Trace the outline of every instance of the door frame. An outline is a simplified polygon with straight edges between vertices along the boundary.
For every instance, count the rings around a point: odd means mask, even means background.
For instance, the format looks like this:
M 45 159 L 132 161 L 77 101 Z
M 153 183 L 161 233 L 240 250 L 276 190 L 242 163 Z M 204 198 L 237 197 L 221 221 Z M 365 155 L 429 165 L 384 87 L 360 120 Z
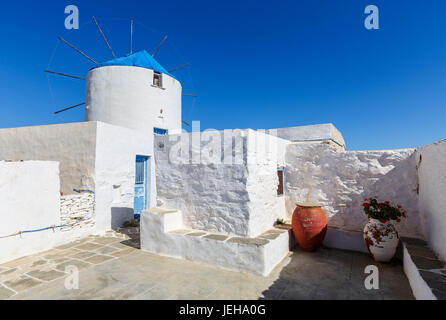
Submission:
M 149 208 L 150 202 L 150 193 L 149 186 L 152 184 L 149 184 L 149 180 L 151 176 L 150 172 L 151 168 L 151 166 L 150 162 L 151 158 L 150 156 L 140 155 L 136 155 L 134 164 L 135 166 L 135 176 L 134 189 L 136 186 L 136 162 L 139 160 L 144 160 L 144 202 L 143 209 L 141 210 L 145 210 Z M 135 217 L 136 213 L 134 213 Z

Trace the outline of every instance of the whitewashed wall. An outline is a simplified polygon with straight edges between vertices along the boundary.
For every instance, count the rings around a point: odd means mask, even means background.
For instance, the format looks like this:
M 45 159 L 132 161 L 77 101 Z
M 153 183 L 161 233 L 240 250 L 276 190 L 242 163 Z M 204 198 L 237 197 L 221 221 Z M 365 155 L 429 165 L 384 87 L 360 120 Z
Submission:
M 94 188 L 95 159 L 96 137 L 96 122 L 90 122 L 88 123 L 76 123 L 3 129 L 0 129 L 0 160 L 11 160 L 15 161 L 26 160 L 60 161 L 60 174 L 61 190 L 65 195 L 74 194 L 73 188 Z
M 38 229 L 60 224 L 59 162 L 41 161 L 9 162 L 0 160 L 0 237 L 9 235 L 21 231 Z M 51 236 L 52 230 L 33 233 L 26 233 L 16 236 L 4 238 L 0 238 L 0 263 L 9 260 L 51 248 L 54 244 L 55 238 Z
M 283 155 L 285 141 L 253 130 L 235 130 L 234 135 L 229 137 L 230 144 L 224 144 L 225 138 L 220 131 L 209 131 L 155 138 L 155 151 L 158 198 L 164 203 L 164 207 L 183 211 L 184 225 L 197 229 L 243 236 L 255 236 L 271 228 L 275 220 L 285 215 L 283 198 L 277 198 L 277 164 L 283 162 L 283 157 L 277 157 L 278 154 Z M 221 140 L 218 150 L 208 147 L 213 138 Z M 265 146 L 276 141 L 277 147 Z M 192 144 L 192 139 L 198 139 L 198 144 Z
M 436 251 L 445 262 L 446 260 L 446 139 L 423 147 L 417 150 L 416 158 L 418 165 L 420 197 L 419 206 L 419 210 L 425 215 L 426 225 L 426 239 L 434 251 Z
M 258 235 L 271 228 L 273 224 L 278 218 L 282 219 L 286 218 L 285 200 L 284 196 L 277 196 L 278 178 L 277 169 L 285 164 L 284 160 L 285 149 L 288 141 L 257 131 L 247 130 L 247 164 L 248 178 L 246 187 L 248 191 L 250 202 L 249 201 L 250 217 L 249 221 L 250 235 L 253 236 Z
M 137 155 L 145 156 L 152 156 L 153 152 L 153 134 L 148 135 L 129 129 L 100 122 L 97 122 L 97 131 L 95 172 L 96 224 L 96 231 L 100 233 L 117 227 L 121 227 L 124 222 L 130 220 L 133 216 L 134 196 L 135 174 L 135 164 Z M 149 199 L 148 203 L 149 207 L 155 204 L 156 200 L 156 182 L 154 174 L 148 174 L 148 188 L 150 188 Z M 151 162 L 150 167 L 153 167 L 153 159 L 150 157 Z
M 296 145 L 291 144 L 287 146 L 286 158 L 286 208 L 290 217 L 297 203 L 305 201 L 307 193 L 311 190 L 311 200 L 322 204 L 330 225 L 344 229 L 361 231 L 367 219 L 362 209 L 362 204 L 365 198 L 376 197 L 381 201 L 389 201 L 395 204 L 400 204 L 407 210 L 408 218 L 397 224 L 398 230 L 402 236 L 424 237 L 423 219 L 418 209 L 418 180 L 416 168 L 417 160 L 413 149 L 392 150 L 384 151 L 355 151 L 338 153 L 323 145 Z

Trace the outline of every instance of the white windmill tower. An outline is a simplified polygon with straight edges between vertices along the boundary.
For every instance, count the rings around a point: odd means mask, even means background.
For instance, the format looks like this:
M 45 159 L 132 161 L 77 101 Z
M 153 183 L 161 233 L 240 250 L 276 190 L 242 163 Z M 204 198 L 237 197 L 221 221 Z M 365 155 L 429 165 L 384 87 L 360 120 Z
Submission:
M 133 37 L 133 18 L 131 22 L 130 54 L 123 57 L 117 58 L 95 18 L 93 18 L 114 59 L 100 64 L 60 37 L 59 39 L 95 64 L 93 68 L 87 74 L 86 79 L 46 70 L 46 72 L 86 80 L 86 102 L 60 110 L 54 113 L 62 112 L 85 104 L 85 121 L 100 121 L 137 130 L 149 134 L 154 134 L 181 133 L 182 123 L 188 124 L 182 120 L 182 85 L 171 73 L 189 65 L 185 64 L 172 70 L 168 71 L 155 60 L 154 56 L 167 38 L 167 35 L 151 55 L 145 50 L 133 53 L 132 47 Z M 197 96 L 190 94 L 186 94 L 184 96 Z

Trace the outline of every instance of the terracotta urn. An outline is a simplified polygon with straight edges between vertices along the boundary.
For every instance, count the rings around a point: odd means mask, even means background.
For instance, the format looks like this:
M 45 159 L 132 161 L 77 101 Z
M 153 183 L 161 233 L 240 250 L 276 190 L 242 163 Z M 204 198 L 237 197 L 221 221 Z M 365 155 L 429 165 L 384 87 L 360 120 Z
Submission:
M 382 262 L 387 262 L 391 260 L 394 256 L 399 242 L 399 237 L 396 229 L 393 223 L 389 221 L 385 222 L 382 222 L 376 219 L 369 219 L 368 223 L 364 226 L 364 237 L 365 243 L 369 252 L 375 261 Z
M 306 202 L 297 205 L 292 217 L 292 229 L 297 242 L 304 251 L 315 251 L 322 243 L 325 237 L 327 229 L 327 221 L 326 216 L 320 205 L 314 203 Z

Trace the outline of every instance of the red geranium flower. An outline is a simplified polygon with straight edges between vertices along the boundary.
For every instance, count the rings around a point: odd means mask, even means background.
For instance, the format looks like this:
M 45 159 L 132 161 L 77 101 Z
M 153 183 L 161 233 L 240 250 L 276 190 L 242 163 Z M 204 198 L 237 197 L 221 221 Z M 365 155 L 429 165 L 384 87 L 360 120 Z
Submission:
M 401 221 L 400 218 L 396 218 L 396 221 L 399 222 Z
M 404 217 L 406 217 L 406 212 L 403 212 L 402 215 Z
M 386 223 L 386 220 L 384 219 L 379 220 L 383 223 Z
M 363 207 L 368 208 L 370 205 L 367 203 L 363 203 Z

